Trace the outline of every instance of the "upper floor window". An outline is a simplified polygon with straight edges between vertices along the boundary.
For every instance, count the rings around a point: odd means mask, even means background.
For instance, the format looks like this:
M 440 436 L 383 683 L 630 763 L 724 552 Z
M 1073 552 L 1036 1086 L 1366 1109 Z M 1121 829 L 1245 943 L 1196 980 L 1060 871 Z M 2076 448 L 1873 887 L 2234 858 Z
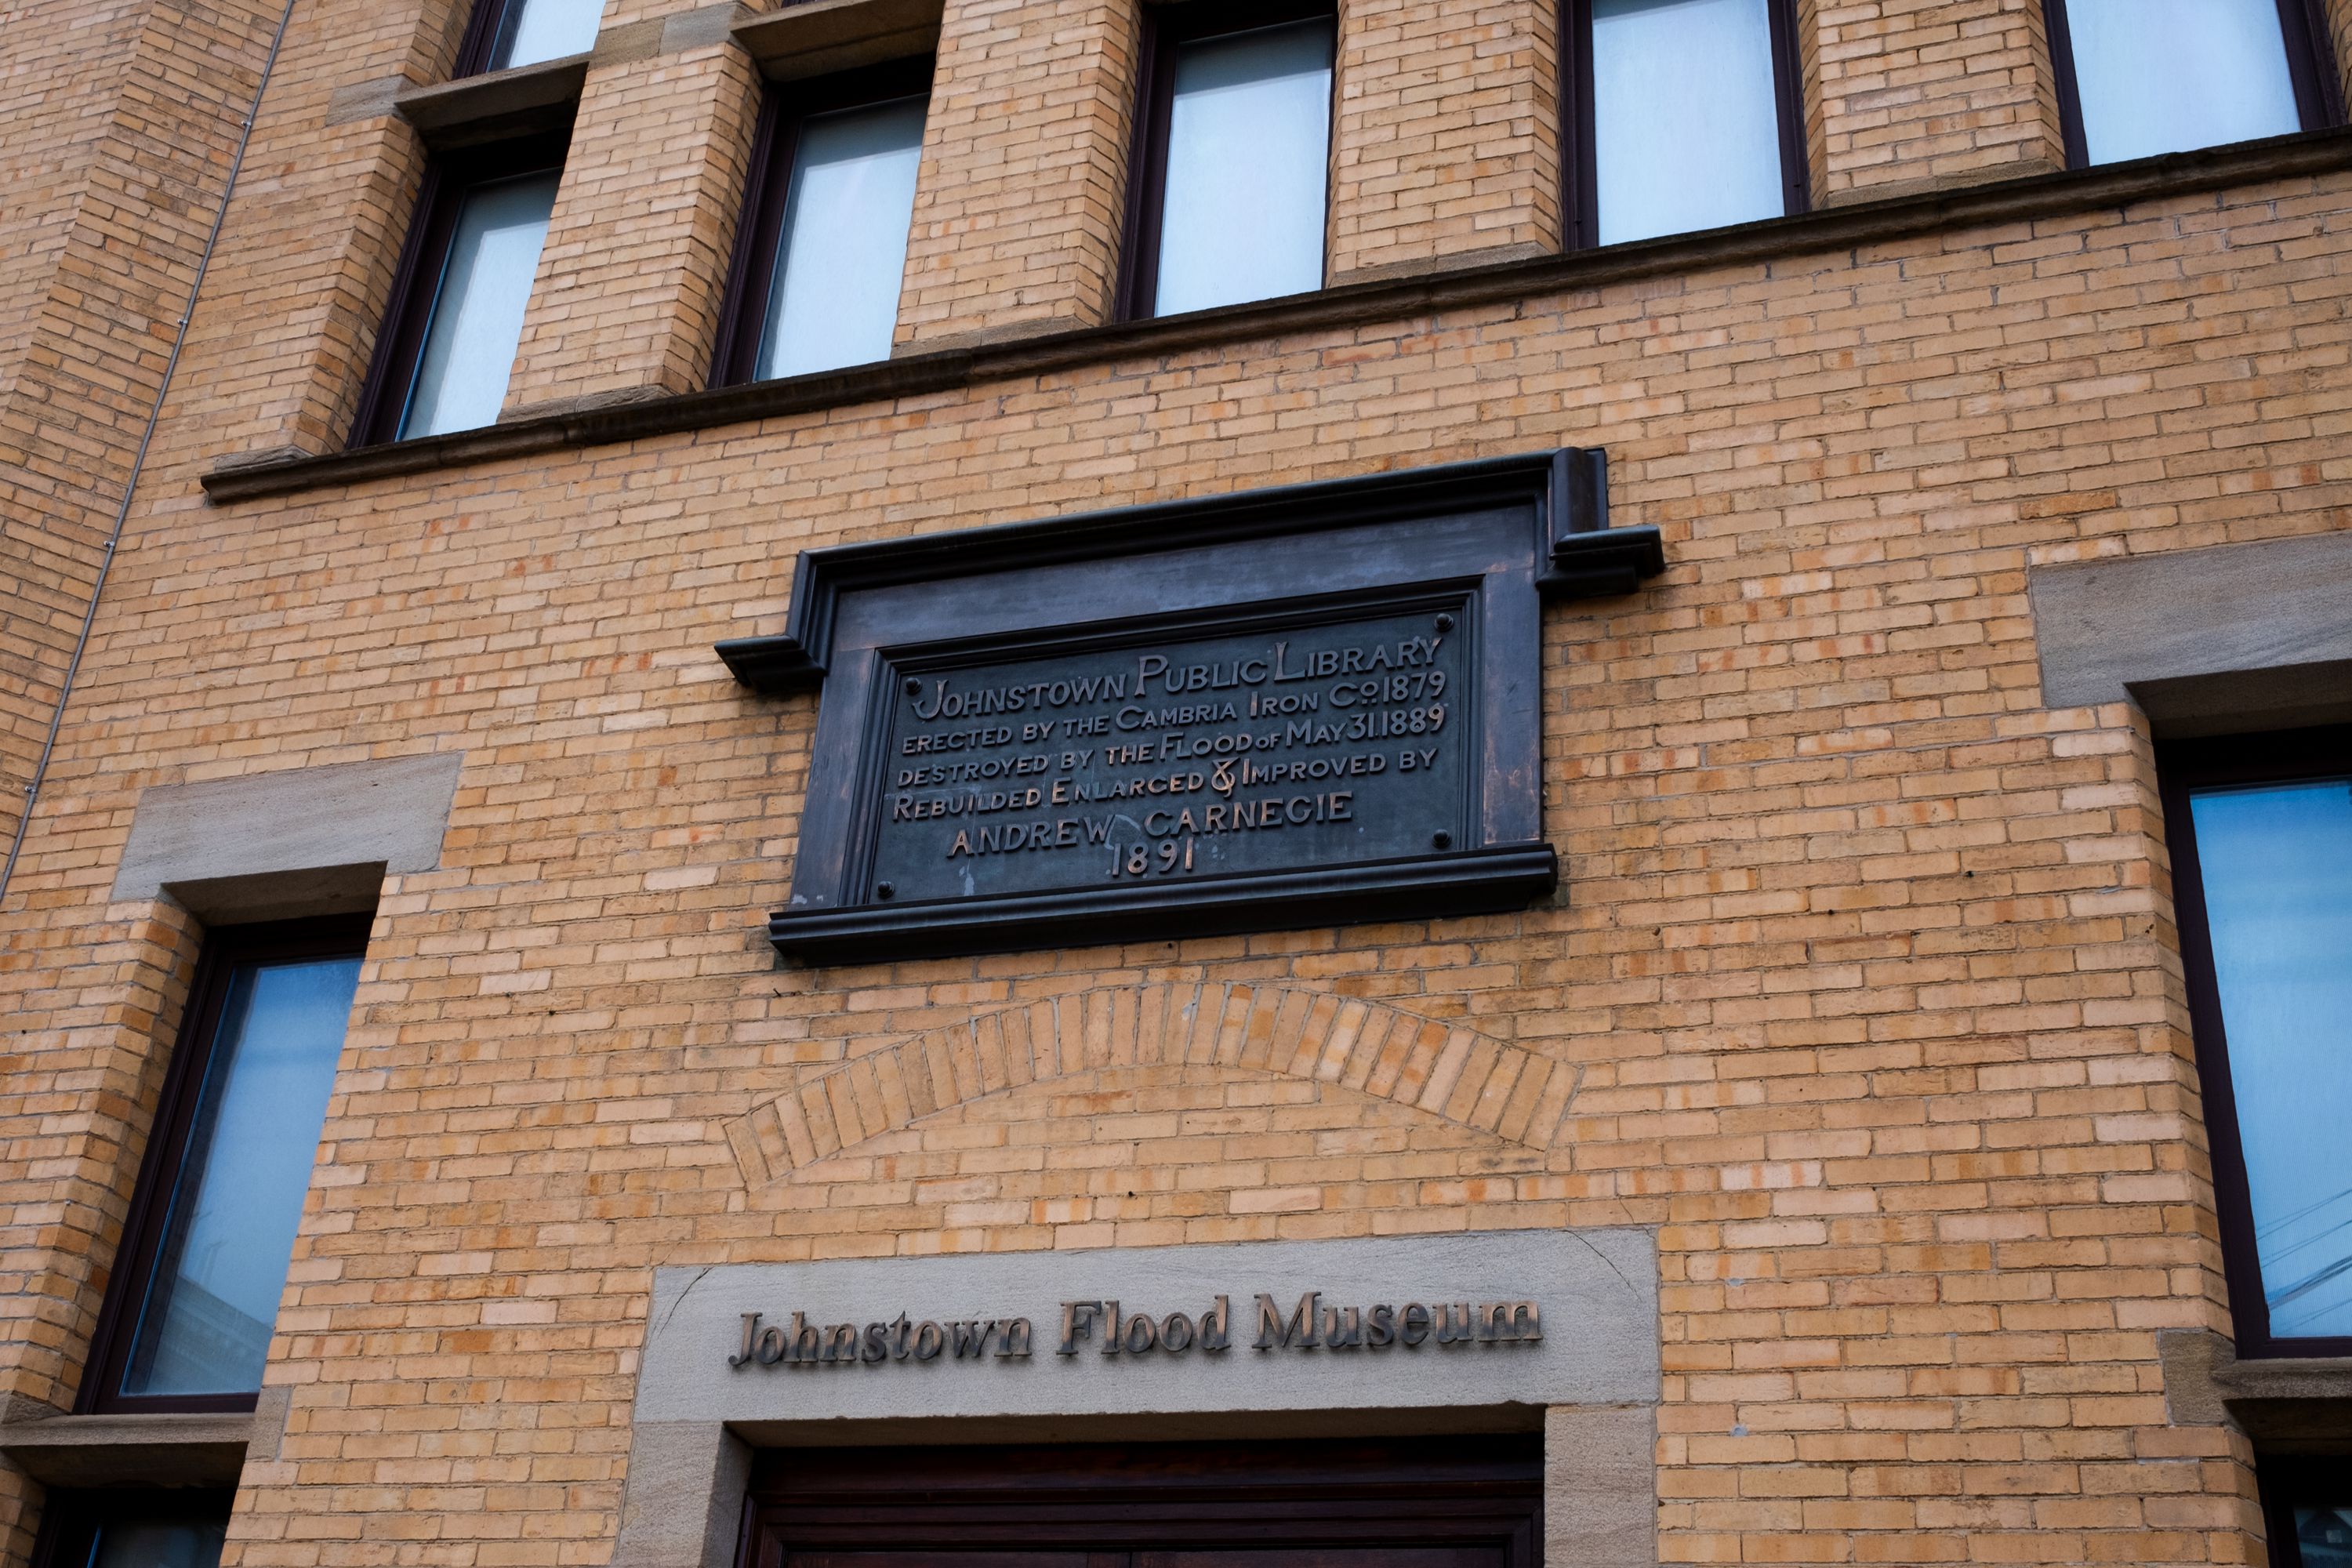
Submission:
M 719 382 L 745 382 L 810 373 L 887 359 L 891 350 L 903 280 L 932 63 L 928 57 L 812 82 L 790 83 L 772 92 L 754 157 L 754 188 L 747 207 L 721 331 Z
M 249 1409 L 257 1394 L 355 989 L 366 931 L 353 921 L 313 921 L 221 931 L 207 944 L 163 1090 L 85 1383 L 85 1409 Z
M 460 77 L 515 68 L 586 52 L 593 48 L 604 0 L 481 0 L 460 51 L 456 75 Z
M 2352 1123 L 2352 728 L 2170 745 L 2161 755 L 2181 939 L 2224 1237 L 2225 1262 L 2240 1355 L 2352 1353 L 2352 1182 L 2344 1159 L 2345 1129 Z
M 428 174 L 362 409 L 358 437 L 362 442 L 415 438 L 493 424 L 502 405 L 520 339 L 524 314 L 560 180 L 561 141 L 532 140 L 441 160 Z
M 1163 315 L 1314 290 L 1324 279 L 1335 23 L 1328 5 L 1236 6 L 1197 1 L 1152 11 L 1141 94 L 1127 248 L 1123 311 L 1133 318 Z
M 1793 22 L 1787 0 L 1572 0 L 1567 11 L 1572 224 L 1579 242 L 1605 245 L 1759 220 L 1804 209 L 1806 191 Z
M 2339 120 L 2323 26 L 2306 0 L 2045 0 L 2070 163 L 2079 167 L 2290 133 Z

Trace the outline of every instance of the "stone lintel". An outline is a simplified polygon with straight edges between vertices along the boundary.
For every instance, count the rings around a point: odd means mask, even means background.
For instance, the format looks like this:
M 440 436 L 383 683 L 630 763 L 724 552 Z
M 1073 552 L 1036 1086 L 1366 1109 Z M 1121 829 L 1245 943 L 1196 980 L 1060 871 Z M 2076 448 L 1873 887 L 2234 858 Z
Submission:
M 235 1486 L 257 1427 L 256 1412 L 227 1414 L 60 1415 L 37 1421 L 12 1421 L 0 1426 L 0 1453 L 44 1485 L 80 1489 L 124 1485 Z
M 169 894 L 199 917 L 214 923 L 364 910 L 373 907 L 383 874 L 425 870 L 437 865 L 464 755 L 452 752 L 292 770 L 150 788 L 142 794 L 110 899 L 115 901 L 151 900 Z
M 2028 580 L 2045 702 L 2055 709 L 2137 701 L 2168 739 L 2333 721 L 2352 710 L 2352 687 L 2344 680 L 2352 655 L 2352 531 L 2336 531 L 2193 550 L 2033 567 Z

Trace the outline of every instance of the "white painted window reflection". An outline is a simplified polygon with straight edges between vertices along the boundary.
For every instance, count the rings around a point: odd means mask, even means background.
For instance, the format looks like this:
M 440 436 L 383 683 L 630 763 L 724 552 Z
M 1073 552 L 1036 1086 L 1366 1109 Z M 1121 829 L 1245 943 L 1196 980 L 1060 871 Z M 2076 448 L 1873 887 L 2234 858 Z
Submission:
M 466 194 L 435 299 L 415 376 L 398 431 L 401 439 L 485 426 L 495 421 L 505 395 L 521 332 L 524 312 L 555 196 L 560 174 L 550 171 L 483 184 Z
M 2067 0 L 2066 12 L 2087 153 L 2092 163 L 2102 163 L 2293 132 L 2302 128 L 2276 0 Z
M 2190 800 L 2228 1059 L 2249 1186 L 2263 1288 L 2274 1339 L 2352 1335 L 2352 1163 L 2345 1159 L 2346 1128 L 2352 1125 L 2352 780 L 2339 779 L 2195 793 Z
M 1618 243 L 1778 216 L 1787 209 L 1768 0 L 1592 0 L 1593 112 L 1599 244 Z
M 511 0 L 504 16 L 487 68 L 493 70 L 519 67 L 589 51 L 593 47 L 604 0 Z
M 1153 314 L 1169 314 L 1312 290 L 1323 284 L 1333 32 L 1327 18 L 1192 41 L 1180 47 L 1174 70 Z
M 772 378 L 883 360 L 890 353 L 905 266 L 927 100 L 919 96 L 808 118 L 799 132 L 758 359 L 757 376 Z

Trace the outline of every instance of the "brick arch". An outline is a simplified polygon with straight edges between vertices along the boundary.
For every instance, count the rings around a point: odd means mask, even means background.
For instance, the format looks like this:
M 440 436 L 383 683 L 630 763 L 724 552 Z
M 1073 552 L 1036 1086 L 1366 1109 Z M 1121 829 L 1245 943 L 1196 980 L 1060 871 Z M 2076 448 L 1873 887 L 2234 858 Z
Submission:
M 1541 1151 L 1551 1145 L 1578 1076 L 1575 1068 L 1460 1026 L 1429 1020 L 1376 1002 L 1278 985 L 1239 984 L 1110 985 L 991 1012 L 898 1042 L 831 1068 L 723 1125 L 746 1184 L 755 1188 L 921 1118 L 1026 1085 L 1106 1068 L 1194 1065 L 1333 1084 L 1509 1142 Z

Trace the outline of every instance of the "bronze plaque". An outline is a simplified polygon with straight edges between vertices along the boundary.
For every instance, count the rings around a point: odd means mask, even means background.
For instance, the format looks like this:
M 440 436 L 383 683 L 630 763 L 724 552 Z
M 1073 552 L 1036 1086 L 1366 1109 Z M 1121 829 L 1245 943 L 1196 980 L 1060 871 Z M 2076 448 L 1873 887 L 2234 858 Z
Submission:
M 1180 884 L 1187 879 L 1430 855 L 1465 842 L 1470 816 L 1472 642 L 1465 606 L 1457 605 L 1202 635 L 1113 641 L 1077 653 L 894 666 L 871 859 L 872 898 L 934 901 L 1078 888 Z

